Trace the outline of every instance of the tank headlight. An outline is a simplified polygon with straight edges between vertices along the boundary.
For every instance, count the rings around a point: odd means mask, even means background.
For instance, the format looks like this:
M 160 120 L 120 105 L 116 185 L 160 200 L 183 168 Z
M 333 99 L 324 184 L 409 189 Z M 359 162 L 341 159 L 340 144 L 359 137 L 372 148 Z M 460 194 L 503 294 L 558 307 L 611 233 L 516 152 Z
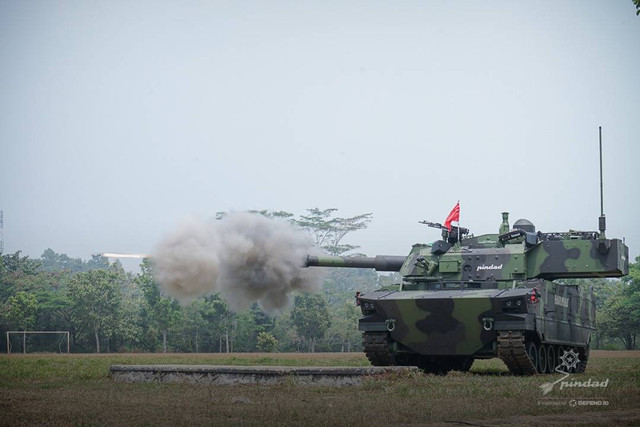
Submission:
M 523 302 L 522 298 L 509 298 L 511 299 L 507 299 L 502 302 L 502 307 L 505 311 L 512 312 L 520 312 Z

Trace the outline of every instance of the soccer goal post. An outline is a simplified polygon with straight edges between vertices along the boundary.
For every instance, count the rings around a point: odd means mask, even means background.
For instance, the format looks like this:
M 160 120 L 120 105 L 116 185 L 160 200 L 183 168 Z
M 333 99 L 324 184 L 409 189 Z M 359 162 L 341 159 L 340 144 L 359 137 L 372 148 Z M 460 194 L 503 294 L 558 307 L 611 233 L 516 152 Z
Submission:
M 22 335 L 23 341 L 23 352 L 26 353 L 27 335 L 36 334 L 57 334 L 62 335 L 62 339 L 60 341 L 58 345 L 59 352 L 63 354 L 63 349 L 62 345 L 66 338 L 66 354 L 70 353 L 70 340 L 69 331 L 6 331 L 7 349 L 7 354 L 11 354 L 11 343 L 10 339 L 11 335 Z

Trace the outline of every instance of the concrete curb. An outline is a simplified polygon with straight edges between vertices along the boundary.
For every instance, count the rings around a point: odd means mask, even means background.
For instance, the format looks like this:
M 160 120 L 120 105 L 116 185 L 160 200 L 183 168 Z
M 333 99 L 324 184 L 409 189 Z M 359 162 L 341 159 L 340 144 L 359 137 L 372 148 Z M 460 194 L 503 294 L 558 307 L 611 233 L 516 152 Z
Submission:
M 419 372 L 417 367 L 321 367 L 257 366 L 196 365 L 195 365 L 112 365 L 109 370 L 114 381 L 131 383 L 140 382 L 204 384 L 219 385 L 252 384 L 268 385 L 273 384 L 322 385 L 338 386 L 359 385 L 367 377 L 392 373 L 407 372 Z

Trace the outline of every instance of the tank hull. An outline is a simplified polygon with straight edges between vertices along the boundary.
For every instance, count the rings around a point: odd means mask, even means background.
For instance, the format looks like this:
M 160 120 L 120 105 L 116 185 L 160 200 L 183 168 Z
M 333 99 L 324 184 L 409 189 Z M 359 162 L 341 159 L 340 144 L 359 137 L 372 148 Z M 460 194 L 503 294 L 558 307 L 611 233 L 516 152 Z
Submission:
M 425 358 L 434 357 L 440 360 L 464 358 L 468 359 L 500 357 L 508 364 L 504 354 L 534 351 L 547 353 L 547 348 L 557 354 L 569 348 L 585 353 L 595 328 L 595 300 L 592 292 L 575 285 L 564 285 L 541 279 L 517 283 L 515 288 L 501 289 L 467 289 L 465 283 L 447 284 L 458 289 L 411 291 L 378 291 L 359 297 L 364 316 L 359 320 L 359 328 L 365 335 L 365 352 L 368 337 L 375 336 L 379 340 L 386 339 L 390 364 L 415 364 Z M 522 366 L 514 366 L 512 371 L 522 374 Z M 535 366 L 536 371 L 548 370 Z M 379 353 L 374 359 L 380 360 Z M 380 353 L 379 346 L 374 349 Z

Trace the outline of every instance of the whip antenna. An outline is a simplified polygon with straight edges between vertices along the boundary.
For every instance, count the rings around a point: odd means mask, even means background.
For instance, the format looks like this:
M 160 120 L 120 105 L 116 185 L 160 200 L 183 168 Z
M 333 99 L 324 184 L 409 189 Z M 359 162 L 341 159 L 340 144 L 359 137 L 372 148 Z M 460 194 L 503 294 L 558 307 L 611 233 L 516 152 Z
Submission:
M 602 129 L 599 125 L 599 143 L 600 165 L 600 194 L 601 214 L 599 218 L 599 224 L 600 238 L 605 238 L 606 222 L 604 211 L 603 198 L 603 178 L 602 155 Z

